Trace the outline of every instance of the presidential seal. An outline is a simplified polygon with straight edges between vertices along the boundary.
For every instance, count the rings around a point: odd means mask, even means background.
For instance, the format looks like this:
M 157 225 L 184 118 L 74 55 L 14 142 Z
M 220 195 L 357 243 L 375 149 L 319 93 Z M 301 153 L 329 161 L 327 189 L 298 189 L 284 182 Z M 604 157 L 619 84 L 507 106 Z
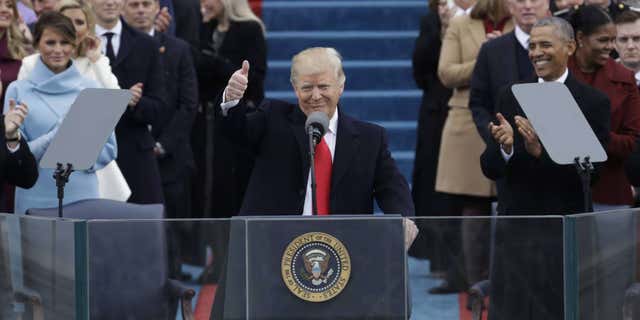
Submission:
M 301 299 L 312 302 L 323 302 L 331 299 L 341 293 L 348 283 L 351 271 L 351 263 L 349 254 L 345 246 L 336 238 L 326 233 L 312 232 L 297 237 L 288 245 L 282 257 L 281 268 L 282 277 L 285 284 L 292 293 Z

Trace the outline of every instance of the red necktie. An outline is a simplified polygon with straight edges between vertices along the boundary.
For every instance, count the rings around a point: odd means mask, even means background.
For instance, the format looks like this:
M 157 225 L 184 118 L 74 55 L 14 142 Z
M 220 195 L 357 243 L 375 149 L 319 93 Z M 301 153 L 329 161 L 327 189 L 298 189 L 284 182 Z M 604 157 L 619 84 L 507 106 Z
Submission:
M 323 139 L 316 145 L 314 158 L 316 175 L 317 215 L 328 215 L 330 208 L 330 192 L 332 168 L 332 159 L 330 150 L 323 137 Z

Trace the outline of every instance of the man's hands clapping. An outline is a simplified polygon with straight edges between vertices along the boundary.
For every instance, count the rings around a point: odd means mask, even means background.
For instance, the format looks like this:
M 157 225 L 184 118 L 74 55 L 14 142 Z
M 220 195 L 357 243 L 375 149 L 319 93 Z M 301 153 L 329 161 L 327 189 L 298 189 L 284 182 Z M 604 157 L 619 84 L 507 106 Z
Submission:
M 509 154 L 513 151 L 514 135 L 513 128 L 501 113 L 497 113 L 496 117 L 498 120 L 498 126 L 492 122 L 489 123 L 489 129 L 495 141 L 500 144 L 505 153 Z
M 515 116 L 514 118 L 516 126 L 518 132 L 523 138 L 525 149 L 529 154 L 536 158 L 540 157 L 542 153 L 542 146 L 535 130 L 528 119 L 521 116 Z M 514 139 L 514 131 L 511 125 L 501 113 L 497 113 L 496 116 L 499 124 L 489 123 L 489 129 L 495 141 L 500 144 L 504 152 L 508 154 L 512 154 Z
M 542 146 L 535 130 L 531 124 L 528 119 L 520 116 L 515 116 L 515 121 L 519 132 L 524 139 L 525 148 L 527 152 L 536 158 L 539 158 L 542 153 Z

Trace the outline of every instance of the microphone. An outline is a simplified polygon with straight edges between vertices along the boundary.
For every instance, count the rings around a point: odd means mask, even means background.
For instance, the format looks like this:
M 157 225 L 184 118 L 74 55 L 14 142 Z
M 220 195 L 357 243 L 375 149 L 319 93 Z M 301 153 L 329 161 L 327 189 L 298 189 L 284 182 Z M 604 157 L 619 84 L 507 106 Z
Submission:
M 329 119 L 325 112 L 315 111 L 310 114 L 307 118 L 305 125 L 305 130 L 308 135 L 312 137 L 314 146 L 319 143 L 326 131 L 329 125 Z
M 317 216 L 317 199 L 315 163 L 314 159 L 315 147 L 321 140 L 327 129 L 329 124 L 329 119 L 326 113 L 317 111 L 311 113 L 307 118 L 305 125 L 305 130 L 307 133 L 309 140 L 309 154 L 310 174 L 312 197 L 312 214 Z

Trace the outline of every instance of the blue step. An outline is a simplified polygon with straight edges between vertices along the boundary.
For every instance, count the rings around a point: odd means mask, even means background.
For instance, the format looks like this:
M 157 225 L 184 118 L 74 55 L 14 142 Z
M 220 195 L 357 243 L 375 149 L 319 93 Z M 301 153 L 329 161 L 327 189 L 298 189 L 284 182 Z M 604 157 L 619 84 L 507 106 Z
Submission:
M 393 60 L 406 60 L 411 59 L 412 52 L 418 31 L 368 31 L 332 32 L 313 31 L 291 32 L 267 32 L 268 54 L 268 60 L 290 60 L 297 53 L 307 48 L 314 47 L 332 47 L 339 51 L 345 60 L 369 60 L 383 58 Z
M 414 159 L 414 151 L 397 151 L 392 153 L 392 155 L 400 172 L 407 180 L 407 182 L 411 183 L 411 178 L 413 169 Z
M 340 107 L 342 111 L 358 119 L 369 121 L 415 121 L 418 116 L 422 92 L 419 90 L 406 90 L 394 91 L 388 90 L 366 91 L 356 91 L 350 90 L 345 92 L 340 100 Z M 296 103 L 296 98 L 291 89 L 286 91 L 266 91 L 266 97 L 274 99 L 278 99 Z
M 269 1 L 262 4 L 262 18 L 269 31 L 310 30 L 324 31 L 363 30 L 416 30 L 419 25 L 420 16 L 427 13 L 427 1 Z
M 344 61 L 343 66 L 347 78 L 345 86 L 345 90 L 399 90 L 412 88 L 416 88 L 412 75 L 411 60 L 372 60 L 370 61 Z M 286 90 L 291 88 L 290 79 L 290 61 L 273 61 L 269 63 L 269 71 L 265 83 L 266 90 Z

